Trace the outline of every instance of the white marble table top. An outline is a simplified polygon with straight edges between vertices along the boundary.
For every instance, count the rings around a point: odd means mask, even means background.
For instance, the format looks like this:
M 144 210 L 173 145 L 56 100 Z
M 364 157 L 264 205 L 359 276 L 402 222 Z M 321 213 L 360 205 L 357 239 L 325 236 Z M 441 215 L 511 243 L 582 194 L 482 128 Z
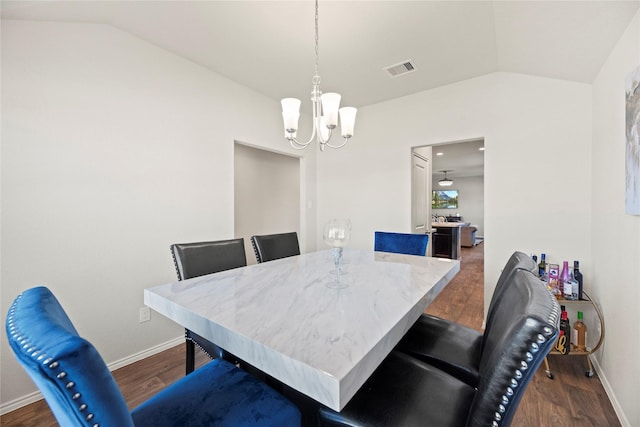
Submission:
M 345 249 L 344 255 L 347 289 L 331 289 L 325 285 L 335 277 L 328 272 L 334 268 L 330 250 L 305 254 L 154 287 L 144 291 L 145 304 L 183 326 L 210 340 L 245 361 L 302 393 L 335 410 L 341 410 L 429 304 L 460 269 L 459 261 L 447 259 Z

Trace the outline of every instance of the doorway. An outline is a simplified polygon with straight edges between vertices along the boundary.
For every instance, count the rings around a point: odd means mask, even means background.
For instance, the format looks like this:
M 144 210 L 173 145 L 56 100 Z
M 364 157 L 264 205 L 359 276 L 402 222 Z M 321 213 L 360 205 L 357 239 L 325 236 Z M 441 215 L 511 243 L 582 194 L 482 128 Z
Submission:
M 477 244 L 485 240 L 484 225 L 484 138 L 422 146 L 412 148 L 411 191 L 411 215 L 412 233 L 425 233 L 430 235 L 427 255 L 433 255 L 433 230 L 431 225 L 433 218 L 442 217 L 452 221 L 460 221 L 475 226 L 474 239 L 473 243 Z M 432 210 L 432 190 L 454 190 L 457 195 L 456 204 Z M 440 186 L 440 181 L 445 178 L 445 169 L 447 180 L 452 182 L 447 186 Z M 426 170 L 428 174 L 428 179 L 422 176 Z M 473 230 L 472 226 L 464 231 Z
M 254 235 L 270 234 L 296 231 L 300 237 L 300 158 L 276 153 L 235 142 L 234 147 L 234 236 L 244 238 L 248 265 L 257 263 L 250 239 Z
M 433 190 L 454 190 L 457 194 L 456 203 L 432 210 L 434 216 L 447 218 L 447 219 L 471 224 L 477 228 L 475 234 L 479 240 L 485 239 L 484 223 L 484 138 L 432 145 L 432 176 Z M 450 185 L 442 186 L 438 183 L 445 178 L 446 170 L 446 178 L 450 181 Z

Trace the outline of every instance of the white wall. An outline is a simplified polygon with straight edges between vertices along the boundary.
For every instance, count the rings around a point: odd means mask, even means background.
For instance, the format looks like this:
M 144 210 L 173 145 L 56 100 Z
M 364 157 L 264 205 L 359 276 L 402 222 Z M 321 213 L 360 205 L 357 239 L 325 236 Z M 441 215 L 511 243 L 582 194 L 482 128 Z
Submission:
M 234 140 L 292 153 L 283 137 L 279 103 L 252 92 L 197 65 L 111 27 L 103 25 L 2 21 L 2 225 L 1 312 L 6 313 L 13 298 L 22 290 L 37 285 L 48 285 L 61 301 L 82 335 L 89 337 L 109 364 L 181 336 L 183 329 L 153 312 L 151 322 L 138 324 L 138 309 L 143 306 L 143 288 L 176 280 L 168 246 L 173 242 L 234 237 L 233 164 Z M 36 389 L 12 356 L 2 327 L 1 348 L 1 402 L 4 407 Z M 303 196 L 315 205 L 315 150 L 294 153 L 305 157 Z M 315 223 L 303 218 L 303 234 L 313 235 L 306 243 L 315 248 Z
M 484 212 L 485 256 L 485 301 L 489 300 L 502 267 L 514 250 L 530 253 L 546 252 L 551 261 L 580 260 L 587 287 L 609 286 L 592 281 L 596 266 L 591 248 L 592 150 L 592 93 L 590 85 L 509 73 L 493 73 L 485 76 L 360 109 L 354 139 L 338 153 L 328 152 L 318 158 L 318 224 L 334 217 L 350 217 L 353 225 L 352 247 L 372 248 L 374 230 L 381 229 L 409 232 L 410 228 L 410 147 L 437 143 L 485 138 Z M 616 322 L 621 328 L 619 335 L 628 334 L 615 345 L 622 345 L 630 340 L 629 333 L 637 331 L 637 317 L 609 311 L 607 315 L 629 320 L 626 326 Z M 617 241 L 623 235 L 608 234 L 610 257 L 617 257 Z M 623 385 L 612 390 L 623 398 L 634 398 Z M 636 268 L 638 255 L 636 249 L 634 267 L 623 267 L 612 261 L 609 268 Z M 624 95 L 620 92 L 614 95 L 622 105 Z M 620 299 L 620 293 L 609 291 L 611 296 Z M 606 346 L 614 345 L 608 336 Z M 637 287 L 637 275 L 632 284 Z M 636 380 L 627 379 L 627 385 Z
M 543 250 L 553 259 L 580 259 L 586 276 L 591 270 L 589 227 L 590 219 L 590 168 L 578 168 L 567 174 L 566 167 L 570 161 L 579 164 L 591 164 L 591 89 L 589 85 L 507 73 L 496 73 L 364 108 L 359 111 L 356 134 L 347 147 L 338 152 L 323 153 L 318 160 L 319 203 L 318 224 L 336 216 L 349 216 L 353 222 L 352 246 L 371 249 L 373 242 L 373 230 L 380 229 L 406 231 L 410 229 L 410 147 L 459 140 L 485 138 L 485 234 L 490 237 L 485 246 L 486 297 L 490 296 L 501 267 L 515 249 L 537 253 Z
M 600 304 L 606 320 L 606 334 L 604 344 L 598 355 L 598 361 L 606 375 L 607 384 L 615 393 L 619 405 L 617 409 L 626 416 L 626 426 L 640 426 L 640 410 L 637 394 L 640 389 L 640 365 L 637 360 L 640 350 L 640 216 L 625 215 L 625 79 L 640 63 L 640 13 L 636 13 L 634 19 L 602 68 L 593 85 L 593 146 L 592 163 L 584 166 L 592 169 L 593 183 L 591 208 L 593 219 L 592 227 L 588 231 L 592 236 L 592 255 L 593 269 L 586 286 L 593 290 L 594 297 Z
M 484 236 L 484 176 L 477 176 L 475 177 L 465 177 L 455 178 L 453 186 L 448 188 L 459 190 L 459 194 L 458 198 L 459 204 L 457 209 L 434 209 L 433 214 L 440 216 L 444 216 L 460 214 L 463 218 L 464 222 L 467 222 L 477 226 L 476 237 Z M 433 180 L 435 184 L 433 189 L 445 189 L 445 187 L 438 187 L 436 178 Z
M 410 226 L 409 158 L 410 146 L 485 137 L 485 235 L 490 236 L 485 245 L 485 302 L 489 299 L 501 267 L 514 249 L 536 254 L 546 252 L 551 262 L 580 259 L 586 287 L 603 307 L 607 331 L 603 349 L 596 355 L 602 380 L 624 425 L 640 425 L 637 391 L 640 387 L 640 367 L 636 362 L 640 340 L 640 285 L 640 217 L 624 215 L 624 81 L 627 74 L 640 63 L 640 19 L 637 15 L 592 88 L 588 85 L 507 73 L 497 73 L 360 109 L 356 137 L 340 155 L 330 154 L 319 157 L 319 225 L 332 216 L 349 216 L 353 223 L 352 246 L 366 248 L 372 247 L 374 229 L 408 231 Z

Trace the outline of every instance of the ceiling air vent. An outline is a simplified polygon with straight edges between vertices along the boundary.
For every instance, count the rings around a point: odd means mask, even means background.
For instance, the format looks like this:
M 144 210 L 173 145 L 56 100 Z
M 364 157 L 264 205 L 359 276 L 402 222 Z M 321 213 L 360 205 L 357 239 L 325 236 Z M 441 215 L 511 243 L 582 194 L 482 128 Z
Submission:
M 387 72 L 389 76 L 393 78 L 415 71 L 416 67 L 412 64 L 411 60 L 408 60 L 382 69 Z

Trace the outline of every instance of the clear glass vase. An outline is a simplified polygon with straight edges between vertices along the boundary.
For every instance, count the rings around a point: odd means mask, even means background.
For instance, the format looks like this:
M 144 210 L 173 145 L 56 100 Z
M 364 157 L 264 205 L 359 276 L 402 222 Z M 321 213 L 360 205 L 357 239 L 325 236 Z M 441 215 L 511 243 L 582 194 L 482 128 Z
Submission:
M 347 286 L 344 276 L 343 265 L 343 248 L 350 239 L 351 231 L 351 223 L 349 219 L 333 219 L 325 225 L 323 235 L 324 242 L 332 248 L 331 254 L 332 253 L 335 269 L 330 272 L 336 277 L 326 285 L 331 288 L 343 288 Z

